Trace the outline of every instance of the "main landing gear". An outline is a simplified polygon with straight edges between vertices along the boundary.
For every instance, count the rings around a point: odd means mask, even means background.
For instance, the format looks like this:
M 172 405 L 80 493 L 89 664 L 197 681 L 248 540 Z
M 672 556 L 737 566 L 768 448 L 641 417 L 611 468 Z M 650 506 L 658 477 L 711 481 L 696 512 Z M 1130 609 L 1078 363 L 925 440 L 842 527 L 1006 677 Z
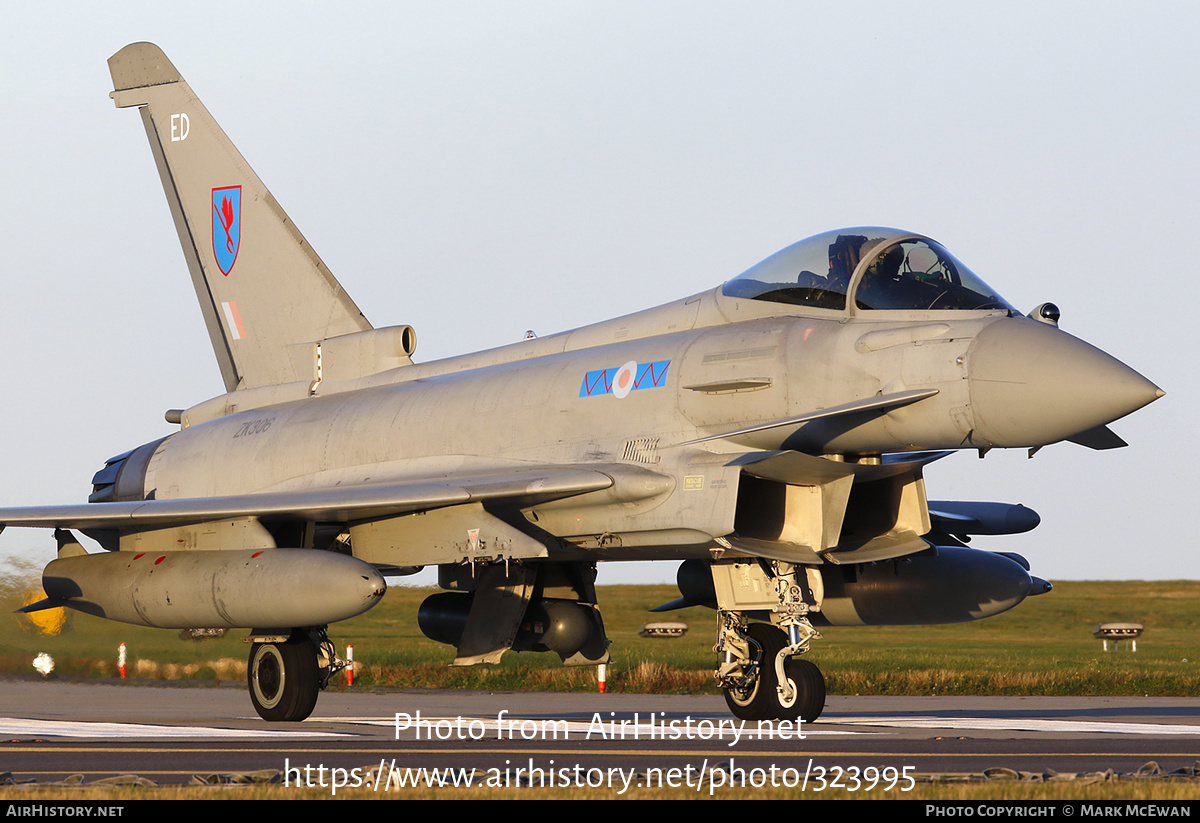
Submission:
M 809 608 L 820 603 L 811 586 L 807 586 L 804 568 L 773 562 L 757 566 L 740 565 L 736 571 L 728 566 L 712 566 L 720 604 L 717 650 L 721 657 L 716 674 L 730 711 L 739 719 L 754 721 L 762 720 L 815 721 L 823 711 L 826 694 L 824 677 L 816 665 L 797 656 L 808 651 L 810 641 L 820 636 L 807 617 Z M 749 597 L 740 590 L 749 577 L 759 577 L 768 586 L 751 586 L 755 593 Z M 746 612 L 751 611 L 774 621 L 749 623 Z M 743 585 L 727 585 L 735 580 Z
M 247 677 L 250 696 L 256 712 L 264 719 L 270 721 L 300 721 L 306 719 L 315 707 L 319 691 L 325 688 L 332 677 L 347 666 L 347 662 L 338 658 L 334 647 L 326 633 L 326 626 L 307 629 L 296 629 L 287 634 L 254 633 L 249 639 L 253 643 L 249 656 Z

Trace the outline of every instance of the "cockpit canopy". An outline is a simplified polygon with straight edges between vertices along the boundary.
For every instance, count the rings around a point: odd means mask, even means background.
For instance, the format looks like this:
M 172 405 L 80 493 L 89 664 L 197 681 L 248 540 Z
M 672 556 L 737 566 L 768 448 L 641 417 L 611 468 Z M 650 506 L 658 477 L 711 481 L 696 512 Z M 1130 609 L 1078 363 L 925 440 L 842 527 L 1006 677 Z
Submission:
M 780 251 L 725 283 L 722 292 L 728 297 L 747 298 L 824 309 L 845 310 L 849 298 L 858 310 L 1004 310 L 1016 312 L 1013 307 L 938 243 L 926 237 L 890 228 L 865 227 L 832 231 L 810 237 Z

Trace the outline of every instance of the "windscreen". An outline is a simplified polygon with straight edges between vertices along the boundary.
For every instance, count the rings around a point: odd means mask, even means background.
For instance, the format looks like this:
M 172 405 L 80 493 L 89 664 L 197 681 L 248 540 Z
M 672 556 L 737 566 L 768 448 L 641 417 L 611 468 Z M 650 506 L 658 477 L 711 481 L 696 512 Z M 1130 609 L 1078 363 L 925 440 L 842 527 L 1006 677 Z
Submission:
M 855 304 L 859 309 L 893 310 L 1015 310 L 1012 306 L 939 244 L 927 239 L 910 239 L 889 245 L 878 254 L 865 270 L 855 292 Z

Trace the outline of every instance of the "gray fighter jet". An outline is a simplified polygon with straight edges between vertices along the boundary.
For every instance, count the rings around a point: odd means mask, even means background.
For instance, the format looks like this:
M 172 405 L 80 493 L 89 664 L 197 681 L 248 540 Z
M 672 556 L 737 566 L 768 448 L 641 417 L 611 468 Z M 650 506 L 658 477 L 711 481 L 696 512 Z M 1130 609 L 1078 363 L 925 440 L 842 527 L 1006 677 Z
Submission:
M 137 108 L 144 124 L 227 392 L 166 416 L 180 431 L 114 456 L 97 472 L 87 504 L 0 510 L 0 525 L 55 529 L 59 555 L 43 572 L 46 599 L 29 610 L 64 606 L 110 619 L 157 627 L 250 629 L 249 688 L 257 713 L 269 720 L 302 720 L 341 661 L 326 634 L 328 624 L 363 613 L 383 597 L 385 578 L 436 565 L 443 591 L 426 599 L 419 620 L 427 636 L 457 647 L 456 665 L 495 663 L 508 650 L 553 651 L 569 666 L 607 662 L 609 648 L 593 584 L 597 561 L 679 560 L 680 599 L 661 608 L 702 604 L 719 611 L 716 676 L 735 716 L 814 720 L 824 707 L 824 677 L 803 657 L 823 625 L 917 625 L 973 620 L 995 614 L 1049 588 L 1019 556 L 968 549 L 969 535 L 1022 533 L 1038 524 L 1037 514 L 1016 504 L 927 501 L 922 468 L 952 450 L 1034 449 L 1067 439 L 1095 449 L 1125 445 L 1106 425 L 1163 395 L 1156 386 L 1111 356 L 1061 331 L 1053 304 L 1022 314 L 936 241 L 907 231 L 870 227 L 825 232 L 788 247 L 720 285 L 672 303 L 576 330 L 436 362 L 414 363 L 416 334 L 410 326 L 372 327 L 158 47 L 136 42 L 109 59 L 116 106 Z M 73 532 L 94 538 L 105 551 L 88 555 Z

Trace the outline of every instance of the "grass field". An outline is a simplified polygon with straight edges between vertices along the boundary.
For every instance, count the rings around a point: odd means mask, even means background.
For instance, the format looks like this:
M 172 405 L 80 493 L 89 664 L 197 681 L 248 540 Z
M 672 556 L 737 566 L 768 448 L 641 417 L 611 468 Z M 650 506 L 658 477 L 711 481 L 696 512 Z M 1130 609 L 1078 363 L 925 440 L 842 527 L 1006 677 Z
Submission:
M 986 782 L 947 784 L 919 784 L 907 793 L 867 794 L 838 789 L 817 793 L 798 789 L 719 788 L 700 797 L 721 800 L 881 800 L 967 804 L 1007 802 L 1051 802 L 1116 803 L 1123 812 L 1129 803 L 1166 803 L 1195 804 L 1198 792 L 1193 782 L 1167 783 L 1163 781 L 1080 783 Z M 486 788 L 410 788 L 383 795 L 364 789 L 343 789 L 334 797 L 328 789 L 301 789 L 270 785 L 224 785 L 207 787 L 92 787 L 69 790 L 59 787 L 0 788 L 0 799 L 11 801 L 82 801 L 102 803 L 145 800 L 280 800 L 305 801 L 371 799 L 418 800 L 561 800 L 604 801 L 614 799 L 610 790 L 591 789 L 533 788 L 490 789 Z M 680 800 L 682 795 L 679 789 L 634 788 L 621 797 L 626 800 Z M 1003 817 L 994 811 L 988 817 L 996 819 Z
M 823 668 L 832 694 L 1200 695 L 1200 581 L 1161 582 L 1067 582 L 1003 615 L 975 623 L 946 626 L 827 629 L 810 657 Z M 53 636 L 42 634 L 17 614 L 0 622 L 0 675 L 35 676 L 31 661 L 42 651 L 54 656 L 57 676 L 76 678 L 116 678 L 117 646 L 126 643 L 130 677 L 182 680 L 201 686 L 224 682 L 244 683 L 247 648 L 239 631 L 219 639 L 186 642 L 173 631 L 127 626 L 73 613 L 67 630 Z M 448 669 L 454 650 L 427 640 L 417 629 L 416 612 L 429 590 L 397 586 L 370 613 L 333 627 L 337 645 L 353 644 L 358 665 L 355 688 L 485 688 L 495 690 L 595 690 L 595 669 L 565 669 L 553 655 L 507 654 L 501 666 Z M 599 591 L 613 658 L 608 677 L 608 690 L 647 693 L 717 693 L 712 675 L 715 612 L 692 609 L 660 616 L 646 610 L 677 595 L 671 586 L 613 586 Z M 1196 783 L 1148 782 L 1038 784 L 1025 781 L 920 785 L 910 792 L 886 798 L 949 802 L 1067 800 L 1092 801 L 1195 801 Z M 0 787 L 0 798 L 11 800 L 244 799 L 329 799 L 327 790 L 301 790 L 270 786 L 140 789 L 94 787 L 72 791 L 46 787 Z M 411 789 L 397 795 L 406 799 L 590 799 L 587 790 Z M 1141 622 L 1146 628 L 1136 651 L 1104 652 L 1090 633 L 1096 622 Z M 818 795 L 783 789 L 767 792 L 722 788 L 715 796 L 724 799 L 876 799 L 843 791 Z M 685 620 L 691 628 L 682 639 L 655 640 L 638 637 L 642 623 L 661 618 Z M 29 574 L 0 578 L 0 606 L 17 608 Z M 627 799 L 676 799 L 677 791 L 634 789 Z M 347 790 L 338 797 L 373 797 L 366 790 Z
M 814 645 L 809 658 L 824 670 L 831 694 L 1200 695 L 1200 581 L 1133 582 L 1067 582 L 1003 615 L 975 623 L 925 627 L 831 628 Z M 416 612 L 429 590 L 395 586 L 373 611 L 333 627 L 331 635 L 340 648 L 352 643 L 357 664 L 356 687 L 437 688 L 465 687 L 513 690 L 589 691 L 595 689 L 594 668 L 564 669 L 553 654 L 508 654 L 499 666 L 449 669 L 454 649 L 426 640 L 417 627 Z M 52 637 L 41 633 L 19 614 L 0 622 L 0 673 L 33 675 L 33 658 L 42 651 L 54 657 L 58 676 L 81 678 L 117 677 L 117 646 L 127 644 L 129 676 L 210 683 L 244 680 L 247 649 L 241 630 L 219 639 L 182 641 L 176 632 L 118 624 L 72 613 L 66 631 Z M 715 612 L 698 608 L 656 616 L 646 610 L 678 595 L 671 586 L 614 586 L 600 588 L 600 602 L 612 646 L 608 690 L 644 693 L 717 693 L 712 676 Z M 1136 653 L 1104 651 L 1090 633 L 1097 622 L 1140 622 L 1146 627 Z M 644 622 L 663 618 L 688 622 L 690 629 L 682 639 L 642 639 L 637 632 Z M 10 612 L 16 607 L 29 575 L 15 574 L 0 582 L 0 601 Z

